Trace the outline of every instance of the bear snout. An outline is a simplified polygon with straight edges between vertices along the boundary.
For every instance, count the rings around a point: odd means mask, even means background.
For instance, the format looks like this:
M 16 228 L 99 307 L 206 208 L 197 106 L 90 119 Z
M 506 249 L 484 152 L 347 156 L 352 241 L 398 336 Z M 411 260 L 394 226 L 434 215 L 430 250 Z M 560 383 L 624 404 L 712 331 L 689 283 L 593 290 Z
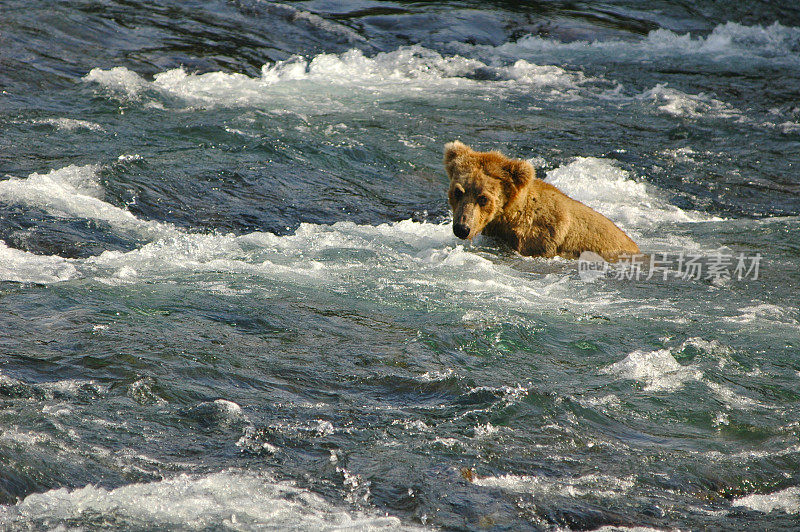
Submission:
M 461 239 L 465 239 L 469 236 L 470 232 L 470 228 L 465 224 L 453 222 L 453 231 L 456 236 Z

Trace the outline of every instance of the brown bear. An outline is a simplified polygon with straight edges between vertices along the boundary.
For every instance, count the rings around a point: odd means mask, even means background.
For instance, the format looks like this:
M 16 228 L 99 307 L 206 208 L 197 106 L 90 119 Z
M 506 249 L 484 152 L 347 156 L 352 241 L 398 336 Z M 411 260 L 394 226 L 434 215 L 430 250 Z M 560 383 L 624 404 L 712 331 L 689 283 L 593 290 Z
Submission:
M 569 197 L 557 188 L 535 177 L 535 170 L 528 161 L 509 158 L 497 151 L 479 152 L 458 141 L 445 144 L 444 162 L 450 181 L 449 200 L 453 213 L 453 232 L 460 239 L 471 239 L 480 233 L 500 239 L 522 255 L 548 257 L 560 256 L 573 259 L 578 258 L 583 251 L 592 251 L 611 261 L 618 260 L 620 256 L 638 254 L 640 249 L 626 234 L 607 218 L 580 202 Z

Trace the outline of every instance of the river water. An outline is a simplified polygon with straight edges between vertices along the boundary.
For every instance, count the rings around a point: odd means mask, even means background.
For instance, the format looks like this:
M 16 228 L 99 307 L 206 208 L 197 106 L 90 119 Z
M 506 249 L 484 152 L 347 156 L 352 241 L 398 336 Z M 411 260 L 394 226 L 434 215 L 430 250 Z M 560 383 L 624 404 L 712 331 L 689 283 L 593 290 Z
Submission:
M 446 529 L 797 528 L 800 509 L 800 12 L 794 2 L 632 2 L 398 2 L 314 0 L 279 4 L 254 0 L 195 2 L 112 0 L 55 2 L 6 0 L 0 8 L 0 522 L 3 529 Z M 524 258 L 486 238 L 468 244 L 452 236 L 441 151 L 453 139 L 535 162 L 545 179 L 611 218 L 647 252 L 643 272 L 613 270 L 594 280 L 581 275 L 578 260 Z M 646 267 L 653 256 L 668 264 L 668 273 Z M 692 257 L 703 271 L 683 268 Z

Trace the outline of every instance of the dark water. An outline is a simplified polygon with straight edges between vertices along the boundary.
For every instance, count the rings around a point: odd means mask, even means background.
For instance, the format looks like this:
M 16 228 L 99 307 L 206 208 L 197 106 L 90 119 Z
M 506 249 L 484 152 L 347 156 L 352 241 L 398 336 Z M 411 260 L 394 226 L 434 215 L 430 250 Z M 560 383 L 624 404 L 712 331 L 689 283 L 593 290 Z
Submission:
M 800 9 L 792 2 L 409 2 L 3 2 L 0 10 L 0 402 L 0 525 L 4 529 L 368 529 L 429 527 L 451 529 L 775 529 L 800 527 L 800 238 Z M 452 139 L 534 160 L 554 184 L 615 220 L 649 253 L 711 257 L 760 257 L 758 276 L 583 280 L 576 261 L 521 258 L 489 240 L 463 245 L 449 227 L 441 146 Z

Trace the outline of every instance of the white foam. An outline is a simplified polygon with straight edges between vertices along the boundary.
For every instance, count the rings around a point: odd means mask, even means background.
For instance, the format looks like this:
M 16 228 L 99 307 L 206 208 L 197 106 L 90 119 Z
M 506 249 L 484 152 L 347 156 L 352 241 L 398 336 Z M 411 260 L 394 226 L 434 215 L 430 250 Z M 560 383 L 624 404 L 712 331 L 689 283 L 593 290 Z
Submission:
M 100 169 L 99 165 L 91 165 L 81 166 L 72 165 L 58 169 L 52 170 L 46 174 L 32 173 L 26 180 L 13 178 L 0 182 L 0 194 L 11 199 L 20 198 L 24 200 L 37 195 L 44 196 L 40 204 L 51 204 L 54 193 L 62 191 L 83 196 L 87 196 L 97 199 L 101 198 L 104 192 L 97 178 L 97 173 Z
M 731 358 L 731 349 L 714 341 L 707 341 L 700 338 L 689 338 L 676 348 L 651 351 L 637 350 L 629 354 L 622 360 L 599 370 L 604 374 L 615 375 L 622 379 L 636 380 L 644 384 L 644 391 L 653 392 L 675 392 L 690 382 L 699 382 L 705 385 L 710 393 L 728 409 L 749 410 L 756 408 L 774 410 L 776 407 L 738 393 L 729 386 L 715 382 L 705 377 L 702 367 L 713 363 L 718 370 L 724 370 L 727 375 L 732 372 L 745 373 L 736 367 L 726 368 Z M 702 355 L 690 364 L 684 365 L 676 361 L 674 353 L 684 352 L 688 346 L 702 351 Z M 582 401 L 592 405 L 604 404 L 598 400 Z M 728 418 L 723 415 L 715 424 L 719 424 Z
M 0 373 L 0 384 L 7 386 L 11 386 L 18 387 L 24 390 L 28 390 L 37 396 L 41 395 L 45 399 L 49 401 L 54 400 L 57 395 L 65 395 L 73 397 L 83 393 L 87 393 L 93 395 L 100 395 L 108 392 L 108 387 L 99 384 L 93 380 L 68 379 L 36 383 L 30 383 L 10 377 L 4 374 Z
M 481 486 L 498 488 L 509 491 L 520 493 L 526 493 L 538 496 L 547 495 L 558 495 L 566 497 L 616 498 L 624 495 L 634 486 L 633 478 L 619 478 L 598 474 L 593 474 L 571 478 L 538 476 L 516 475 L 510 474 L 508 475 L 480 477 L 474 479 L 474 483 Z
M 707 61 L 722 63 L 734 58 L 796 64 L 800 47 L 800 28 L 784 26 L 776 22 L 769 26 L 746 26 L 733 22 L 717 25 L 709 35 L 693 37 L 689 34 L 680 34 L 664 29 L 653 30 L 645 37 L 634 40 L 576 41 L 566 43 L 536 36 L 526 36 L 513 43 L 508 43 L 497 48 L 498 52 L 516 56 L 533 54 L 544 55 L 558 53 L 589 55 L 599 54 L 617 61 L 630 61 L 639 62 L 656 58 L 695 56 Z
M 682 387 L 686 382 L 701 380 L 703 372 L 691 366 L 680 365 L 668 349 L 647 352 L 639 350 L 634 351 L 627 355 L 624 359 L 605 368 L 601 369 L 601 373 L 617 375 L 621 378 L 635 380 L 645 384 L 644 391 L 675 391 Z
M 735 392 L 727 386 L 709 381 L 704 382 L 714 394 L 725 404 L 727 408 L 735 408 L 745 410 L 760 406 L 766 406 L 757 401 L 742 395 Z M 768 408 L 773 409 L 777 407 L 769 406 Z
M 660 198 L 657 190 L 645 183 L 634 181 L 628 172 L 618 167 L 613 161 L 592 157 L 578 157 L 572 162 L 548 172 L 546 180 L 571 197 L 591 207 L 626 229 L 647 228 L 660 223 L 710 221 L 719 219 L 698 212 L 682 210 Z
M 107 223 L 115 230 L 132 234 L 138 238 L 155 239 L 180 234 L 179 230 L 170 224 L 141 220 L 128 211 L 104 201 L 105 192 L 98 179 L 99 165 L 75 166 L 71 165 L 42 174 L 34 173 L 23 179 L 13 177 L 0 182 L 0 201 L 10 204 L 20 204 L 41 209 L 54 216 L 92 220 Z M 86 261 L 66 259 L 58 256 L 40 255 L 11 248 L 4 242 L 0 240 L 0 280 L 48 284 L 83 277 Z M 118 273 L 118 280 L 123 281 L 136 275 L 135 269 L 122 267 Z
M 73 413 L 73 409 L 68 405 L 64 403 L 61 403 L 57 405 L 46 405 L 42 407 L 42 412 L 47 415 L 55 417 L 68 416 Z
M 5 242 L 0 241 L 0 280 L 27 283 L 49 284 L 76 278 L 79 274 L 73 261 L 58 256 L 40 255 L 8 247 Z
M 458 375 L 450 368 L 445 369 L 447 370 L 442 371 L 438 371 L 426 372 L 419 376 L 419 380 L 426 383 L 433 382 L 441 382 L 449 379 Z
M 760 64 L 795 68 L 800 67 L 800 28 L 783 26 L 777 22 L 769 26 L 747 26 L 732 22 L 717 25 L 709 35 L 694 37 L 690 34 L 680 34 L 664 29 L 658 29 L 639 39 L 560 42 L 554 39 L 531 35 L 497 47 L 451 43 L 452 48 L 468 55 L 503 58 L 507 61 L 524 60 L 558 64 L 581 62 L 590 63 L 611 61 L 652 64 L 670 60 L 693 61 L 715 64 L 739 72 Z M 691 94 L 660 84 L 638 95 L 626 94 L 623 85 L 617 83 L 617 88 L 594 93 L 597 98 L 617 100 L 632 96 L 637 99 L 652 102 L 660 112 L 685 119 L 695 119 L 703 117 L 727 119 L 758 126 L 776 128 L 787 134 L 796 131 L 797 123 L 792 121 L 774 122 L 756 122 L 746 117 L 744 112 L 719 99 L 705 93 Z
M 204 405 L 209 404 L 214 406 L 215 410 L 219 412 L 227 418 L 232 419 L 238 419 L 244 417 L 241 406 L 236 403 L 235 402 L 223 399 L 217 399 L 208 403 L 200 403 Z
M 488 438 L 493 436 L 500 432 L 501 428 L 493 425 L 487 422 L 485 425 L 483 424 L 476 425 L 474 428 L 474 438 Z
M 730 421 L 728 414 L 723 412 L 717 413 L 712 421 L 712 426 L 719 427 L 729 425 Z
M 328 95 L 306 91 L 298 100 L 297 83 L 339 87 L 346 89 L 359 88 L 368 91 L 369 98 L 374 98 L 374 91 L 407 93 L 429 91 L 435 94 L 444 89 L 465 87 L 488 88 L 523 86 L 527 89 L 565 90 L 575 88 L 589 79 L 580 72 L 570 72 L 556 66 L 541 66 L 521 59 L 507 66 L 493 66 L 478 60 L 456 55 L 447 56 L 415 44 L 369 57 L 356 48 L 341 54 L 320 54 L 310 59 L 297 56 L 263 67 L 259 79 L 236 73 L 213 72 L 202 74 L 191 74 L 182 69 L 175 69 L 156 74 L 152 82 L 121 66 L 109 70 L 93 69 L 83 80 L 96 83 L 129 97 L 139 97 L 146 89 L 182 99 L 193 105 L 214 106 L 246 106 L 275 104 L 277 97 L 281 102 L 281 109 L 290 104 L 307 109 L 310 99 L 316 99 L 328 106 L 338 103 Z M 483 76 L 486 80 L 475 79 Z
M 659 84 L 638 96 L 643 100 L 651 100 L 657 107 L 661 111 L 676 117 L 691 118 L 709 117 L 713 118 L 734 119 L 746 121 L 741 111 L 724 102 L 703 93 L 695 94 L 689 94 L 669 87 L 665 84 Z
M 744 507 L 753 510 L 765 513 L 769 513 L 776 510 L 784 511 L 789 514 L 796 514 L 800 512 L 800 487 L 790 487 L 783 490 L 769 494 L 754 494 L 734 499 L 732 506 Z
M 797 309 L 790 307 L 783 307 L 772 304 L 761 303 L 756 305 L 746 306 L 739 309 L 740 314 L 736 316 L 723 317 L 725 321 L 742 324 L 759 323 L 781 323 L 789 325 L 798 325 L 798 320 L 794 317 L 797 313 Z
M 100 85 L 127 95 L 133 97 L 137 97 L 148 88 L 150 84 L 140 76 L 134 72 L 124 67 L 114 67 L 108 70 L 96 68 L 92 69 L 84 78 L 84 80 L 97 83 Z
M 202 273 L 214 276 L 221 272 L 248 275 L 254 282 L 248 284 L 246 292 L 272 293 L 287 286 L 340 294 L 354 292 L 354 280 L 358 281 L 357 295 L 390 305 L 425 305 L 487 315 L 509 319 L 520 310 L 566 308 L 582 314 L 589 304 L 595 311 L 624 312 L 628 305 L 612 290 L 577 286 L 570 280 L 575 271 L 566 260 L 560 270 L 542 275 L 527 275 L 495 257 L 488 257 L 479 248 L 456 239 L 449 224 L 416 223 L 410 220 L 373 226 L 342 222 L 329 226 L 302 223 L 293 234 L 282 236 L 258 232 L 242 235 L 184 233 L 167 224 L 139 220 L 129 212 L 99 199 L 104 195 L 97 179 L 98 166 L 69 167 L 44 174 L 0 182 L 0 198 L 38 206 L 50 212 L 109 222 L 113 229 L 131 230 L 138 238 L 152 241 L 130 252 L 108 251 L 87 259 L 67 261 L 58 257 L 43 258 L 15 250 L 0 248 L 0 253 L 13 261 L 6 269 L 8 279 L 53 281 L 81 277 L 116 286 Z M 582 158 L 551 172 L 548 179 L 569 194 L 595 208 L 634 232 L 658 222 L 699 220 L 702 216 L 670 206 L 643 184 L 633 181 L 625 171 L 602 159 Z M 242 293 L 241 286 L 229 285 L 231 277 L 221 279 L 204 276 L 191 286 L 236 297 Z M 30 261 L 32 271 L 12 278 L 24 261 Z
M 98 256 L 86 259 L 85 263 L 100 277 L 111 275 L 117 282 L 122 281 L 133 282 L 150 279 L 154 276 L 167 276 L 176 272 L 222 271 L 243 273 L 247 272 L 269 274 L 289 273 L 286 267 L 267 261 L 255 262 L 247 261 L 247 257 L 239 243 L 240 239 L 232 235 L 196 234 L 185 234 L 181 233 L 145 245 L 129 252 L 107 251 Z M 139 272 L 149 272 L 144 278 Z
M 368 57 L 358 50 L 351 50 L 342 54 L 321 54 L 308 61 L 298 56 L 262 68 L 262 79 L 265 83 L 272 84 L 289 81 L 310 80 L 324 83 L 349 85 L 358 84 L 371 86 L 382 85 L 394 87 L 398 81 L 411 81 L 434 82 L 447 81 L 454 86 L 472 86 L 482 83 L 476 80 L 466 78 L 480 69 L 487 69 L 501 78 L 520 81 L 530 85 L 549 87 L 573 87 L 586 78 L 580 73 L 571 73 L 554 66 L 540 66 L 521 60 L 510 66 L 493 68 L 481 61 L 457 55 L 445 56 L 417 44 Z
M 659 153 L 669 158 L 678 163 L 697 163 L 695 157 L 699 154 L 689 146 L 685 146 L 677 149 L 664 149 Z M 712 152 L 706 152 L 702 155 L 712 155 Z
M 519 384 L 512 386 L 505 385 L 496 387 L 490 386 L 480 386 L 472 388 L 467 392 L 470 394 L 485 392 L 499 397 L 504 405 L 509 406 L 520 401 L 526 397 L 532 387 L 531 383 L 529 381 L 526 386 Z
M 612 291 L 594 290 L 590 293 L 570 281 L 571 267 L 560 273 L 530 276 L 467 248 L 456 239 L 449 224 L 419 223 L 408 220 L 376 226 L 364 226 L 342 221 L 331 226 L 303 224 L 292 235 L 280 236 L 269 233 L 253 233 L 240 236 L 211 234 L 179 234 L 155 241 L 130 252 L 108 251 L 78 263 L 81 274 L 111 284 L 146 282 L 201 272 L 217 275 L 222 272 L 249 275 L 248 290 L 272 292 L 278 287 L 289 286 L 336 294 L 349 293 L 388 305 L 418 305 L 422 302 L 437 308 L 458 308 L 461 312 L 491 307 L 505 315 L 512 310 L 531 309 L 574 308 L 576 312 L 584 312 L 587 304 L 611 310 L 625 305 Z M 225 287 L 216 282 L 211 289 L 217 292 Z M 205 289 L 203 284 L 192 284 L 197 289 Z
M 558 67 L 537 65 L 521 60 L 508 67 L 493 68 L 483 62 L 458 55 L 446 56 L 418 45 L 414 45 L 368 57 L 358 50 L 351 50 L 342 54 L 321 54 L 308 61 L 298 56 L 262 68 L 262 80 L 268 84 L 302 80 L 310 80 L 328 84 L 396 87 L 397 81 L 448 82 L 455 86 L 472 86 L 482 83 L 476 80 L 466 78 L 480 69 L 489 69 L 500 77 L 524 82 L 529 85 L 571 87 L 585 79 L 581 73 L 570 73 Z
M 73 218 L 83 218 L 105 222 L 118 229 L 133 232 L 151 238 L 177 232 L 172 226 L 156 222 L 142 221 L 126 210 L 115 206 L 103 200 L 104 191 L 97 177 L 100 167 L 96 165 L 77 166 L 72 165 L 44 174 L 33 173 L 25 179 L 11 178 L 0 182 L 0 201 L 37 207 L 52 215 Z
M 65 118 L 48 118 L 46 119 L 41 119 L 33 120 L 32 123 L 50 125 L 59 130 L 63 130 L 72 131 L 78 129 L 86 129 L 92 131 L 102 132 L 104 131 L 103 127 L 96 123 L 90 121 Z
M 617 395 L 613 394 L 608 394 L 597 397 L 587 397 L 589 398 L 571 396 L 571 399 L 575 400 L 588 407 L 604 407 L 617 408 L 621 406 L 621 401 Z
M 449 226 L 408 221 L 364 227 L 347 221 L 328 226 L 302 224 L 293 235 L 279 236 L 268 233 L 253 233 L 245 235 L 181 234 L 153 242 L 130 252 L 108 251 L 81 263 L 83 273 L 106 283 L 141 282 L 198 272 L 219 272 L 244 273 L 251 277 L 250 289 L 271 291 L 277 286 L 305 287 L 329 293 L 352 293 L 391 305 L 415 305 L 424 300 L 435 306 L 464 308 L 464 294 L 469 294 L 469 307 L 481 308 L 500 305 L 504 308 L 584 308 L 587 302 L 568 278 L 572 271 L 544 276 L 525 276 L 505 265 L 487 259 L 458 243 Z M 600 305 L 618 305 L 620 299 L 596 290 L 591 296 L 591 302 Z M 135 271 L 137 275 L 120 276 L 123 271 Z
M 315 430 L 318 436 L 326 436 L 334 433 L 336 429 L 330 421 L 324 420 L 317 420 L 317 424 Z
M 240 471 L 229 470 L 202 476 L 181 475 L 174 478 L 157 482 L 127 485 L 111 490 L 91 485 L 73 490 L 63 488 L 30 495 L 16 505 L 0 507 L 0 521 L 19 528 L 46 521 L 50 527 L 60 522 L 79 521 L 83 518 L 93 519 L 100 514 L 125 527 L 208 529 L 260 530 L 264 528 L 290 530 L 394 530 L 414 528 L 402 524 L 398 518 L 364 513 L 335 506 L 317 495 L 286 481 L 277 481 L 266 475 Z
M 429 432 L 433 428 L 421 420 L 393 420 L 391 425 L 402 425 L 404 430 L 408 430 L 424 432 Z
M 104 394 L 108 392 L 108 386 L 102 385 L 91 379 L 65 379 L 38 384 L 37 386 L 43 389 L 68 395 L 73 396 L 83 392 L 88 392 L 92 394 Z
M 244 435 L 238 439 L 235 445 L 245 451 L 255 454 L 261 454 L 265 453 L 270 454 L 274 454 L 280 451 L 278 447 L 266 441 L 262 441 L 253 425 L 247 425 L 244 429 Z
M 571 281 L 575 270 L 564 260 L 564 268 L 557 272 L 532 275 L 519 271 L 504 261 L 486 257 L 483 251 L 456 240 L 449 225 L 405 221 L 365 227 L 346 221 L 330 226 L 303 224 L 291 235 L 279 236 L 269 233 L 253 233 L 241 235 L 173 233 L 128 252 L 107 251 L 98 256 L 68 261 L 59 257 L 43 258 L 7 248 L 6 256 L 20 256 L 32 261 L 32 271 L 18 277 L 21 270 L 13 264 L 5 268 L 9 279 L 53 281 L 81 277 L 112 285 L 143 283 L 204 273 L 192 283 L 193 289 L 238 296 L 244 293 L 273 293 L 288 286 L 331 294 L 352 294 L 391 306 L 424 305 L 428 308 L 455 309 L 462 312 L 512 321 L 519 311 L 567 309 L 583 315 L 588 305 L 596 311 L 610 314 L 625 313 L 629 305 L 612 289 L 589 288 Z M 250 279 L 245 292 L 232 276 L 219 277 L 221 273 L 244 274 Z
M 43 443 L 50 443 L 54 440 L 49 434 L 30 431 L 21 430 L 17 427 L 12 427 L 6 426 L 2 432 L 0 432 L 0 440 L 17 444 L 19 444 L 25 447 L 36 447 Z M 2 506 L 0 506 L 0 519 L 2 516 Z
M 498 69 L 501 73 L 505 74 L 508 78 L 524 83 L 531 86 L 559 88 L 565 89 L 575 87 L 592 80 L 580 71 L 573 72 L 569 72 L 557 66 L 551 65 L 539 65 L 531 63 L 521 58 L 511 66 Z

